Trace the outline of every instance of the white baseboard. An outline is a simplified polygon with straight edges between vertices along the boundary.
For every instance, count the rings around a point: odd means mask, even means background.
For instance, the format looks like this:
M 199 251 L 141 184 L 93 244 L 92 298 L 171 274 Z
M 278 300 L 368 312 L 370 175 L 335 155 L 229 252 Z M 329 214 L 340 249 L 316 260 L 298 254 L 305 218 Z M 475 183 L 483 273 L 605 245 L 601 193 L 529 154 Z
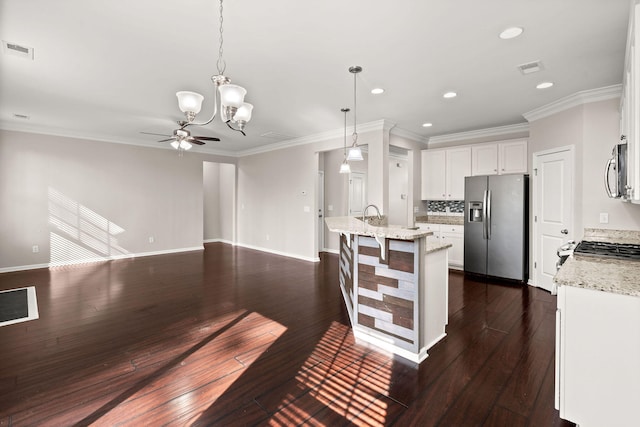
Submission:
M 233 241 L 224 239 L 217 238 L 215 239 L 205 239 L 204 238 L 203 243 L 223 243 L 233 245 L 234 243 Z
M 331 249 L 325 248 L 324 247 L 323 252 L 339 255 L 339 250 L 335 249 Z
M 319 257 L 310 258 L 312 257 L 306 257 L 295 254 L 279 251 L 274 250 L 266 248 L 240 243 L 236 243 L 233 245 L 245 248 L 273 254 L 288 257 L 302 260 L 310 262 L 321 262 Z
M 66 261 L 56 261 L 48 263 L 6 267 L 0 268 L 0 274 L 3 273 L 28 270 L 44 268 L 60 267 L 67 266 L 106 262 L 114 260 L 127 259 L 133 259 L 133 258 L 177 253 L 193 251 L 204 250 L 204 246 L 197 246 L 195 247 L 189 247 L 157 251 L 138 253 L 134 253 L 110 256 L 106 257 L 101 257 L 81 259 Z

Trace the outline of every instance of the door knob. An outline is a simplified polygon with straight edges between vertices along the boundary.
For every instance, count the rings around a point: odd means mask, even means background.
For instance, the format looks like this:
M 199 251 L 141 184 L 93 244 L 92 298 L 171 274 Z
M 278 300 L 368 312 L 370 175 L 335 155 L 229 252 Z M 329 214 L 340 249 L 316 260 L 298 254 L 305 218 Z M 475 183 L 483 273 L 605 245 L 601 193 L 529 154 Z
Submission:
M 567 233 L 568 235 L 568 230 L 566 229 L 564 229 L 560 231 L 561 233 L 566 235 Z

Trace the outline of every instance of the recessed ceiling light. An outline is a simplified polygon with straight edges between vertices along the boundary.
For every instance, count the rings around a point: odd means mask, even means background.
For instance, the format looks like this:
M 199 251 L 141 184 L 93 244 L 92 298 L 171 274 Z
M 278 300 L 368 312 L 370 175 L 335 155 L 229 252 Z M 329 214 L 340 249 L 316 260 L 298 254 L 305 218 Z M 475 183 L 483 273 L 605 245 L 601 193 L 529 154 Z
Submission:
M 423 122 L 422 127 L 431 127 L 432 125 L 432 123 L 428 122 L 424 123 Z
M 457 96 L 457 93 L 455 92 L 447 92 L 442 96 L 445 98 L 453 98 Z
M 523 29 L 520 27 L 510 27 L 501 32 L 499 36 L 502 39 L 511 39 L 519 36 L 523 33 Z
M 380 88 L 375 88 L 371 90 L 371 93 L 375 95 L 382 94 L 384 91 L 384 89 Z
M 538 89 L 544 89 L 552 87 L 555 84 L 552 82 L 541 82 L 543 83 L 539 83 L 536 87 Z

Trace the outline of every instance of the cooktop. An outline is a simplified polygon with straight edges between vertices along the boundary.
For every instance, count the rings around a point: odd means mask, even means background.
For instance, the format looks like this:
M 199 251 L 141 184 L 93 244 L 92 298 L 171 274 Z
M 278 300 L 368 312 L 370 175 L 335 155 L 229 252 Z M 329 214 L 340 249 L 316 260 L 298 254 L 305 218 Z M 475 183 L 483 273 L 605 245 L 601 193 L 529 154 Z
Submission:
M 586 241 L 582 241 L 574 248 L 574 255 L 589 256 L 633 260 L 640 260 L 640 244 L 629 244 L 604 242 Z

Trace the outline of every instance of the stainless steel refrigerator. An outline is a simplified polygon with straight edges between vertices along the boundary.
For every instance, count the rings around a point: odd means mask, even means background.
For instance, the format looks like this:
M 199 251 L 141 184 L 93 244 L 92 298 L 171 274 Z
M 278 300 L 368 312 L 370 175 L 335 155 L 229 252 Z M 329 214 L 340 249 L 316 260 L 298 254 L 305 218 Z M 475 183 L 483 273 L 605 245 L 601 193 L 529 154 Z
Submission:
M 512 174 L 508 175 L 475 176 L 465 178 L 464 268 L 465 272 L 523 282 L 528 280 L 528 175 Z

